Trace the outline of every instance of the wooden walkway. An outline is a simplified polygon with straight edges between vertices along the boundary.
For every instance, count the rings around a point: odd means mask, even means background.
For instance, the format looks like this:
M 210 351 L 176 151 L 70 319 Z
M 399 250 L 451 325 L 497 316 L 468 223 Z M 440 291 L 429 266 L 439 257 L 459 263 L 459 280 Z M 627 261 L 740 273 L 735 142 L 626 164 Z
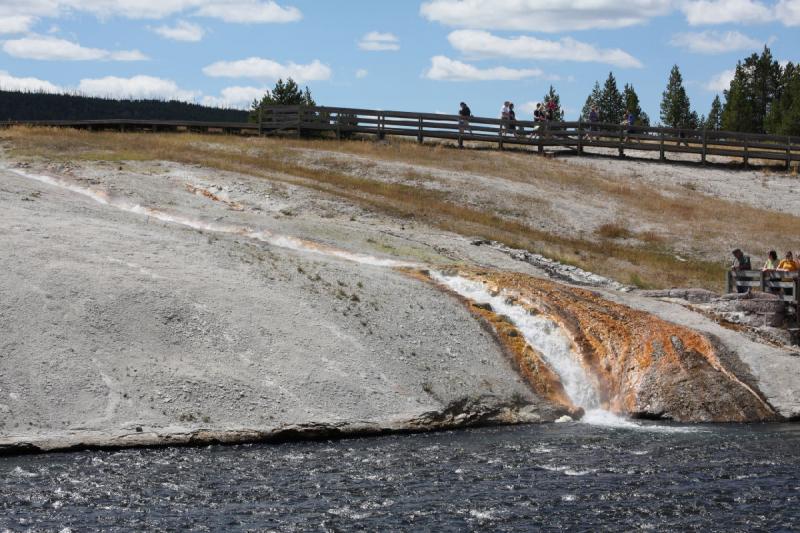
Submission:
M 800 315 L 798 307 L 800 303 L 800 275 L 796 272 L 784 272 L 753 270 L 746 270 L 742 271 L 728 271 L 727 278 L 727 292 L 731 293 L 739 290 L 769 292 L 779 295 L 786 305 L 788 313 L 794 316 L 796 325 L 800 326 Z
M 590 148 L 610 149 L 622 157 L 629 151 L 657 152 L 659 160 L 666 161 L 668 154 L 695 154 L 699 162 L 705 163 L 709 156 L 740 158 L 746 166 L 753 160 L 782 162 L 788 169 L 793 162 L 800 162 L 800 137 L 703 130 L 649 127 L 583 122 L 544 122 L 520 121 L 510 124 L 496 118 L 472 117 L 465 121 L 457 115 L 453 115 L 332 107 L 273 106 L 265 109 L 258 123 L 239 123 L 113 119 L 103 120 L 0 122 L 0 128 L 21 124 L 39 126 L 80 128 L 89 130 L 148 131 L 156 132 L 179 131 L 255 135 L 291 134 L 301 136 L 312 133 L 348 138 L 358 134 L 370 134 L 382 139 L 388 136 L 414 137 L 419 142 L 429 139 L 451 140 L 461 146 L 496 145 L 500 150 L 509 145 L 530 147 L 540 154 L 546 152 L 568 152 L 580 155 Z
M 291 130 L 301 134 L 305 131 L 329 131 L 341 138 L 354 134 L 373 134 L 380 138 L 388 136 L 411 136 L 422 142 L 427 138 L 452 140 L 463 146 L 465 142 L 495 144 L 501 149 L 507 145 L 534 146 L 539 153 L 555 149 L 572 151 L 580 155 L 587 148 L 602 148 L 616 150 L 621 157 L 629 150 L 657 152 L 661 161 L 666 160 L 669 153 L 696 154 L 701 162 L 705 163 L 708 156 L 719 156 L 741 158 L 746 166 L 753 159 L 785 162 L 787 169 L 794 161 L 800 161 L 800 137 L 688 129 L 629 126 L 613 124 L 578 122 L 546 122 L 516 121 L 513 125 L 496 118 L 472 117 L 465 122 L 457 115 L 450 115 L 329 107 L 276 107 L 265 110 L 261 122 L 263 131 Z

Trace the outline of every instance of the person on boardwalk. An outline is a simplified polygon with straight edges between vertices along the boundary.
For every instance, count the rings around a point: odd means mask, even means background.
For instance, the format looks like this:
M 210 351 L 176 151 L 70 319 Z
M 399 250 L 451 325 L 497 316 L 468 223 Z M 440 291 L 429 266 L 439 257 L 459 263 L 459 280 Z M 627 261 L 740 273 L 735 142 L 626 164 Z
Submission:
M 541 124 L 545 119 L 545 112 L 541 102 L 537 102 L 535 106 L 533 113 L 533 120 L 535 124 L 532 129 L 530 136 L 530 138 L 533 138 L 541 128 Z
M 514 105 L 513 103 L 509 103 L 508 122 L 508 128 L 511 133 L 515 135 L 517 134 L 516 118 L 515 114 Z
M 763 276 L 769 287 L 769 292 L 773 294 L 782 294 L 782 289 L 777 287 L 773 287 L 770 282 L 776 281 L 780 281 L 780 276 L 776 275 L 779 263 L 777 252 L 771 249 L 768 253 L 768 257 L 762 269 Z
M 734 261 L 731 267 L 732 275 L 735 280 L 737 272 L 751 270 L 751 264 L 750 257 L 744 254 L 742 250 L 737 248 L 731 252 L 734 257 Z M 749 291 L 748 287 L 737 286 L 737 293 L 745 293 Z
M 800 264 L 794 259 L 791 251 L 787 251 L 785 257 L 778 265 L 777 270 L 783 272 L 796 272 L 800 271 Z
M 555 100 L 548 100 L 546 107 L 546 117 L 548 121 L 553 121 L 556 117 L 558 109 Z
M 509 118 L 509 109 L 510 103 L 509 101 L 505 101 L 501 109 L 501 113 L 500 136 L 504 135 L 506 130 L 507 130 Z
M 630 110 L 626 110 L 623 121 L 623 125 L 625 126 L 626 133 L 624 141 L 626 144 L 629 140 L 629 135 L 633 132 L 633 128 L 635 121 L 635 116 Z
M 762 269 L 764 271 L 774 271 L 778 269 L 779 263 L 777 253 L 774 249 L 768 252 L 768 257 Z
M 469 118 L 473 116 L 468 105 L 464 102 L 460 102 L 460 108 L 458 114 L 460 117 L 459 123 L 460 127 L 459 132 L 463 136 L 465 128 L 468 128 L 471 136 L 473 132 L 469 122 Z

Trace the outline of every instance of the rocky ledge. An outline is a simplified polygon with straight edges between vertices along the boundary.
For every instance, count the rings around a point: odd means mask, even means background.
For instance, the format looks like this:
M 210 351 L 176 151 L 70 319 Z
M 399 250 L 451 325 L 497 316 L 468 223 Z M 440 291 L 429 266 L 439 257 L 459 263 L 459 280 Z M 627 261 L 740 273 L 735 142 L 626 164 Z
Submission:
M 0 438 L 0 456 L 47 452 L 142 447 L 177 446 L 201 446 L 215 444 L 274 443 L 308 440 L 323 440 L 404 433 L 415 433 L 473 427 L 551 422 L 567 414 L 567 410 L 552 405 L 532 404 L 520 398 L 509 401 L 488 395 L 456 400 L 441 410 L 427 412 L 411 418 L 380 421 L 366 421 L 290 424 L 267 428 L 241 428 L 219 429 L 178 427 L 151 429 L 138 426 L 129 430 L 55 433 L 47 435 L 25 436 L 7 436 Z

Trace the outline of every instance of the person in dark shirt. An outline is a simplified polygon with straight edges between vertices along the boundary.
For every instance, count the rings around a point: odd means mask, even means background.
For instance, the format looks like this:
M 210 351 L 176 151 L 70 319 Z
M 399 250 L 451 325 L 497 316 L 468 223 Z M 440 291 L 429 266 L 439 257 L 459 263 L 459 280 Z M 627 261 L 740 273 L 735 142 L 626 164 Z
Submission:
M 517 133 L 516 119 L 514 107 L 514 103 L 509 103 L 508 124 L 508 129 L 511 133 L 516 135 Z
M 461 102 L 459 111 L 460 121 L 460 134 L 463 135 L 465 128 L 468 128 L 470 134 L 473 134 L 471 126 L 469 124 L 469 117 L 473 117 L 472 116 L 471 110 L 465 102 Z
M 736 278 L 736 272 L 743 271 L 751 270 L 751 264 L 750 257 L 744 254 L 741 249 L 737 248 L 731 252 L 734 257 L 734 261 L 731 267 L 732 274 L 735 280 Z M 748 287 L 737 286 L 736 288 L 738 293 L 745 293 L 749 291 Z

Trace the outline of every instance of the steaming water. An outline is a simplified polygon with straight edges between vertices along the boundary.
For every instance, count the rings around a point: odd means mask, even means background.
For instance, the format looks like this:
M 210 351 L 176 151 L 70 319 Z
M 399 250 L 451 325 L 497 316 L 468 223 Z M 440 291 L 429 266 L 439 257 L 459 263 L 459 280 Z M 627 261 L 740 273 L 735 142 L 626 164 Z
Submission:
M 797 531 L 800 526 L 800 483 L 796 474 L 800 458 L 800 424 L 704 426 L 704 432 L 667 434 L 578 424 L 545 425 L 493 428 L 316 443 L 152 449 L 41 455 L 0 459 L 0 531 L 88 531 L 244 531 L 641 531 Z

